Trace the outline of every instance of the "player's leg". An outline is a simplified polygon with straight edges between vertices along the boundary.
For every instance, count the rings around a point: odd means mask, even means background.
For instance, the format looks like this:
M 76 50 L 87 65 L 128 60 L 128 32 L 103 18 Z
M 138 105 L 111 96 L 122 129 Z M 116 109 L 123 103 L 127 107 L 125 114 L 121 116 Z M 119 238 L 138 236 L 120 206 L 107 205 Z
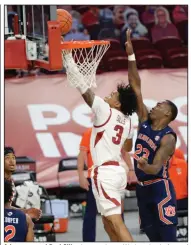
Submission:
M 177 237 L 176 233 L 177 229 L 177 224 L 176 203 L 176 197 L 174 188 L 172 182 L 169 180 L 164 180 L 159 183 L 156 183 L 155 185 L 158 191 L 156 207 L 158 220 L 158 225 L 157 230 L 159 231 L 160 237 L 160 242 L 175 242 L 177 241 Z
M 111 230 L 114 230 L 118 241 L 124 241 L 128 242 L 129 241 L 133 241 L 133 239 L 130 233 L 124 223 L 122 214 L 124 210 L 124 200 L 125 188 L 127 184 L 127 177 L 126 173 L 123 168 L 117 168 L 112 179 L 110 180 L 109 184 L 107 183 L 103 183 L 102 190 L 103 194 L 108 201 L 108 207 L 103 205 L 104 209 L 104 215 L 107 220 L 109 225 L 110 225 Z M 105 187 L 105 192 L 104 190 Z M 113 205 L 110 204 L 112 203 Z
M 87 203 L 84 217 L 83 226 L 83 242 L 95 242 L 96 234 L 96 217 L 97 211 L 96 202 L 93 193 L 92 188 L 91 179 L 88 179 L 89 183 L 90 183 L 89 187 L 89 191 L 87 191 Z
M 160 225 L 158 228 L 160 235 L 160 242 L 177 242 L 177 226 L 175 225 Z
M 153 207 L 152 202 L 152 192 L 150 192 L 150 190 L 149 186 L 142 186 L 138 185 L 137 184 L 136 189 L 137 202 L 139 210 L 139 215 L 141 226 L 149 239 L 150 242 L 156 242 L 160 241 L 160 238 L 158 230 L 156 228 L 156 223 L 155 219 L 156 213 Z
M 110 225 L 111 229 L 113 229 L 114 230 L 119 242 L 125 241 L 123 242 L 129 242 L 133 241 L 133 239 L 129 231 L 125 225 L 122 218 L 121 213 L 121 206 L 117 207 L 112 209 L 108 211 L 104 214 Z
M 106 231 L 110 239 L 110 241 L 114 242 L 118 242 L 119 241 L 118 238 L 117 233 L 116 235 L 115 231 L 110 223 L 111 222 L 107 219 L 105 218 L 107 217 L 102 216 L 102 219 L 105 231 Z
M 106 217 L 102 216 L 102 219 L 104 226 L 105 231 L 107 232 L 109 237 L 110 237 L 110 241 L 119 241 L 118 237 L 114 229 L 113 228 L 112 224 Z M 123 216 L 124 212 L 123 214 L 124 210 L 124 199 L 123 199 L 121 201 L 121 214 L 123 222 L 124 220 L 124 214 Z M 123 195 L 122 197 L 123 198 Z

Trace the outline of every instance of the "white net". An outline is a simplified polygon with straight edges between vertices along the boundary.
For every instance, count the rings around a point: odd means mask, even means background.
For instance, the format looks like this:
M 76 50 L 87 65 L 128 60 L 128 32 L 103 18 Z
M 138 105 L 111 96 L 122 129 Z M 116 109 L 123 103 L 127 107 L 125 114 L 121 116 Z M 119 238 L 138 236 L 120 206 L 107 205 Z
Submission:
M 67 79 L 70 84 L 74 87 L 84 87 L 88 88 L 92 87 L 96 87 L 96 71 L 99 64 L 103 56 L 108 49 L 110 45 L 109 42 L 100 45 L 98 44 L 92 45 L 92 47 L 86 48 L 75 48 L 75 47 L 71 49 L 62 49 L 63 61 L 63 65 L 66 69 Z

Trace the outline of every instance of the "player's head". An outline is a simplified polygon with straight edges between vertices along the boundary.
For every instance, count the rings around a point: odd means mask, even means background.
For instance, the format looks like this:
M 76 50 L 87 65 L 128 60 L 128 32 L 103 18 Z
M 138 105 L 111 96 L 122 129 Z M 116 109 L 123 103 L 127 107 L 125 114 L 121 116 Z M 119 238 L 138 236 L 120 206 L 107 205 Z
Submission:
M 4 204 L 6 204 L 10 202 L 11 202 L 12 197 L 13 193 L 12 186 L 12 182 L 8 180 L 4 179 Z
M 151 120 L 162 119 L 166 118 L 166 119 L 168 123 L 174 120 L 176 117 L 178 113 L 178 110 L 175 104 L 172 102 L 168 100 L 164 100 L 166 101 L 158 102 L 156 106 L 152 108 L 149 115 Z
M 14 149 L 11 147 L 4 147 L 4 171 L 9 174 L 14 172 L 16 169 L 16 161 Z
M 119 84 L 116 91 L 115 91 L 110 94 L 111 95 L 107 97 L 106 96 L 104 100 L 109 104 L 111 108 L 114 108 L 119 110 L 125 115 L 131 115 L 136 111 L 137 105 L 137 101 L 136 96 L 133 90 L 130 85 Z

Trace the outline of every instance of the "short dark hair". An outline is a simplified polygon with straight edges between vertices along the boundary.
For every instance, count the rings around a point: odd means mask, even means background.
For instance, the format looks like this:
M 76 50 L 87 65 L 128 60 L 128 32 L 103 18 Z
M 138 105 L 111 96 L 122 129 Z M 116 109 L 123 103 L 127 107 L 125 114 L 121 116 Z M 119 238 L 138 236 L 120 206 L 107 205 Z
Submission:
M 137 99 L 136 95 L 134 91 L 130 85 L 120 84 L 117 86 L 117 90 L 119 94 L 119 100 L 121 104 L 121 112 L 125 115 L 129 116 L 136 112 L 137 106 Z
M 4 156 L 10 153 L 13 153 L 15 156 L 15 152 L 13 148 L 9 146 L 5 146 L 4 149 Z
M 171 108 L 172 117 L 171 115 L 171 121 L 175 120 L 175 118 L 176 118 L 178 113 L 178 109 L 176 105 L 171 101 L 170 100 L 166 100 L 170 106 Z
M 4 179 L 4 204 L 8 203 L 12 197 L 13 195 L 12 182 L 8 180 Z

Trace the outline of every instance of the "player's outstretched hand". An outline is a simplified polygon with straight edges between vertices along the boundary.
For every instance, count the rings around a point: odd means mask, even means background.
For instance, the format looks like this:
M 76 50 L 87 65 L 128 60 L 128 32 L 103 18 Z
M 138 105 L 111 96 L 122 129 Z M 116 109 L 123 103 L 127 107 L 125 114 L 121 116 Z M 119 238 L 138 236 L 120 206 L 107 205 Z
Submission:
M 40 209 L 34 208 L 30 208 L 26 210 L 26 213 L 33 219 L 39 220 L 42 214 L 42 211 Z
M 129 29 L 127 29 L 126 34 L 126 40 L 127 40 L 125 44 L 126 48 L 126 51 L 128 55 L 132 55 L 134 53 L 132 44 L 131 39 L 131 30 Z
M 81 176 L 80 175 L 79 180 L 80 187 L 88 191 L 89 189 L 89 183 L 86 177 L 85 176 Z
M 138 162 L 137 160 L 138 164 L 137 167 L 143 171 L 145 171 L 148 164 L 148 159 L 143 157 L 142 157 L 140 158 L 139 158 Z

